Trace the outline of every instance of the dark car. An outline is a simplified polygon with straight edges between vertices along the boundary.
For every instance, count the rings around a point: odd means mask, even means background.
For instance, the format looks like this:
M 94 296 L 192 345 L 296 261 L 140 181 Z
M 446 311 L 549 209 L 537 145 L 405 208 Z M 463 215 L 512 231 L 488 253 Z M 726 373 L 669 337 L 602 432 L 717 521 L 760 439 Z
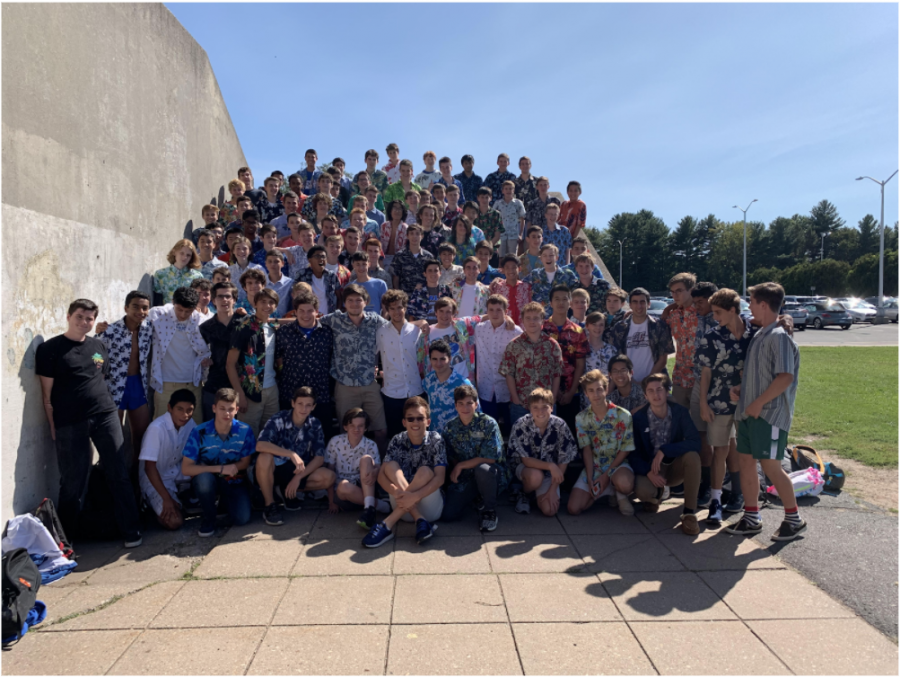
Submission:
M 827 326 L 838 325 L 843 330 L 847 330 L 853 325 L 853 319 L 841 303 L 826 300 L 810 302 L 804 306 L 808 313 L 806 323 L 818 329 L 822 329 Z
M 795 328 L 799 330 L 805 330 L 808 316 L 808 311 L 802 306 L 795 303 L 785 303 L 782 309 L 782 313 L 791 316 L 793 320 Z

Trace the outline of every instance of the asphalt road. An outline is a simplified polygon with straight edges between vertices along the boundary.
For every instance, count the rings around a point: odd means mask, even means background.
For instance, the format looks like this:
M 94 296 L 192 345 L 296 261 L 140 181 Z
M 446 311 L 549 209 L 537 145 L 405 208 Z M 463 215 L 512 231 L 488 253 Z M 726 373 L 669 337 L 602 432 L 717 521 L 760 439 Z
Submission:
M 900 337 L 900 325 L 892 323 L 881 325 L 873 325 L 866 323 L 853 324 L 849 330 L 843 330 L 838 327 L 827 327 L 821 330 L 817 330 L 811 327 L 803 331 L 794 331 L 794 339 L 799 346 L 898 346 L 898 337 Z

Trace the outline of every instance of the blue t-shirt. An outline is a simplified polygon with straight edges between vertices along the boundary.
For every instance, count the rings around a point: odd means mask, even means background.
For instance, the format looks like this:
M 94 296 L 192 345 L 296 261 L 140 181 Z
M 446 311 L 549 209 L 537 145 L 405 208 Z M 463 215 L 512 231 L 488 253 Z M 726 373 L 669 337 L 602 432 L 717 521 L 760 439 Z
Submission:
M 314 416 L 309 416 L 299 428 L 293 423 L 293 410 L 287 409 L 277 413 L 269 419 L 259 437 L 259 441 L 270 443 L 298 454 L 306 465 L 316 456 L 324 456 L 325 449 L 324 432 L 321 423 Z M 275 455 L 273 460 L 276 466 L 281 465 L 289 461 L 288 457 Z
M 387 292 L 387 285 L 382 279 L 373 278 L 364 283 L 356 281 L 356 283 L 365 289 L 368 293 L 370 298 L 369 302 L 365 308 L 365 312 L 372 312 L 380 314 L 382 309 L 381 300 L 382 296 Z

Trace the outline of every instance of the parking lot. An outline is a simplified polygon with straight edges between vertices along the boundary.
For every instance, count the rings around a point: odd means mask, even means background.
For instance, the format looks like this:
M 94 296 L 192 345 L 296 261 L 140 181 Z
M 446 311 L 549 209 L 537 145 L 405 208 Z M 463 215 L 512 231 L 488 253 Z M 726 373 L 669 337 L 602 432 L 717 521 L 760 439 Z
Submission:
M 798 346 L 897 346 L 900 333 L 900 328 L 898 324 L 890 323 L 882 325 L 872 325 L 868 323 L 854 323 L 850 329 L 844 330 L 836 326 L 829 327 L 819 330 L 810 327 L 803 331 L 795 331 L 794 338 Z

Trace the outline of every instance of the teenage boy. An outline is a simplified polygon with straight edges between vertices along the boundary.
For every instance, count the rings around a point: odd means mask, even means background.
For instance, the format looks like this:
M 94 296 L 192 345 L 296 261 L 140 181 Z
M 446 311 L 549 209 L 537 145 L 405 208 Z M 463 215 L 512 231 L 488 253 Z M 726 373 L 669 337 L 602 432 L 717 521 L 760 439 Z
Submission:
M 440 279 L 440 285 L 448 285 L 453 281 L 464 276 L 462 267 L 454 263 L 456 255 L 456 248 L 452 243 L 444 242 L 438 248 L 438 253 L 441 264 Z
M 490 532 L 496 529 L 498 522 L 496 511 L 497 496 L 505 485 L 505 467 L 503 463 L 502 440 L 498 423 L 491 417 L 478 411 L 478 393 L 468 384 L 456 388 L 453 393 L 456 416 L 447 423 L 442 434 L 450 472 L 446 488 L 446 501 L 442 515 L 444 521 L 458 521 L 472 504 L 477 504 L 480 515 L 480 528 L 482 532 Z
M 247 240 L 250 246 L 251 254 L 263 249 L 263 243 L 258 233 L 261 226 L 258 211 L 254 209 L 244 211 L 241 217 L 241 223 L 242 233 Z
M 330 174 L 325 173 L 317 178 L 318 189 L 313 198 L 306 201 L 301 211 L 301 216 L 310 221 L 317 217 L 316 204 L 322 202 L 329 206 L 327 213 L 335 215 L 339 219 L 338 223 L 345 218 L 346 212 L 340 200 L 331 196 L 331 189 L 333 180 Z M 324 195 L 324 198 L 316 199 L 318 195 Z
M 492 193 L 492 204 L 503 199 L 502 188 L 503 183 L 507 181 L 514 182 L 517 176 L 507 170 L 510 163 L 509 156 L 505 153 L 501 153 L 497 159 L 498 171 L 492 173 L 487 176 L 484 181 L 484 186 L 491 189 Z
M 201 216 L 204 224 L 199 227 L 192 230 L 190 238 L 195 246 L 198 246 L 199 237 L 203 230 L 207 230 L 215 224 L 217 223 L 219 216 L 219 210 L 217 206 L 212 204 L 205 204 L 201 211 Z
M 408 295 L 400 290 L 391 290 L 382 297 L 383 305 L 390 322 L 376 330 L 376 349 L 381 359 L 383 382 L 381 392 L 387 424 L 388 436 L 392 438 L 403 430 L 401 422 L 404 403 L 411 397 L 422 395 L 424 391 L 422 380 L 424 373 L 424 360 L 426 337 L 421 328 L 407 321 Z
M 340 290 L 340 284 L 336 275 L 326 269 L 327 255 L 324 247 L 316 245 L 307 252 L 308 266 L 298 274 L 296 280 L 300 282 L 305 282 L 310 285 L 319 302 L 319 311 L 323 316 L 339 309 L 338 300 L 338 294 Z
M 329 235 L 322 240 L 326 251 L 326 263 L 325 268 L 336 275 L 340 289 L 350 282 L 351 272 L 339 263 L 339 258 L 343 245 L 343 238 L 338 234 Z M 337 222 L 325 222 L 332 224 L 337 231 Z
M 569 251 L 572 245 L 572 237 L 567 228 L 560 228 L 557 224 L 560 210 L 559 206 L 553 203 L 549 203 L 546 207 L 545 219 L 546 224 L 543 231 L 543 242 L 556 245 L 559 251 L 559 260 L 563 266 L 569 265 Z
M 216 257 L 215 252 L 216 245 L 215 236 L 212 231 L 204 229 L 198 236 L 198 254 L 201 264 L 200 271 L 204 278 L 208 280 L 212 280 L 212 274 L 217 268 L 228 267 L 228 264 Z
M 500 213 L 503 226 L 503 231 L 499 239 L 500 245 L 499 253 L 501 257 L 510 254 L 517 254 L 518 244 L 524 235 L 525 211 L 524 206 L 521 200 L 515 198 L 515 184 L 511 179 L 503 182 L 501 189 L 501 198 L 493 203 L 494 208 Z
M 376 509 L 381 512 L 390 513 L 390 505 L 382 499 L 376 499 L 375 494 L 376 479 L 380 468 L 380 455 L 374 442 L 364 436 L 368 425 L 368 415 L 360 408 L 352 408 L 346 412 L 341 423 L 345 432 L 335 437 L 328 443 L 325 454 L 325 466 L 336 473 L 336 483 L 327 490 L 329 501 L 329 511 L 333 514 L 351 506 L 364 508 L 357 525 L 368 531 L 376 524 Z
M 350 256 L 350 263 L 353 273 L 353 279 L 355 283 L 363 287 L 369 293 L 369 303 L 365 306 L 365 311 L 381 314 L 382 308 L 382 298 L 389 289 L 383 280 L 369 277 L 369 259 L 366 253 L 358 251 Z
M 437 161 L 437 157 L 435 153 L 429 150 L 423 156 L 423 160 L 425 165 L 425 169 L 415 177 L 415 183 L 420 186 L 423 190 L 428 191 L 433 183 L 441 176 L 441 172 L 435 169 L 434 165 Z
M 40 378 L 44 409 L 50 426 L 50 434 L 56 448 L 60 482 L 58 508 L 63 527 L 70 535 L 78 533 L 78 519 L 84 504 L 93 458 L 93 446 L 97 451 L 104 468 L 107 485 L 112 495 L 117 523 L 125 539 L 125 547 L 138 547 L 141 543 L 138 511 L 129 477 L 124 436 L 115 405 L 105 379 L 109 370 L 109 361 L 106 347 L 102 341 L 87 335 L 93 328 L 98 312 L 97 304 L 87 299 L 77 299 L 67 308 L 67 331 L 42 343 L 36 349 L 36 373 Z
M 362 231 L 356 227 L 351 226 L 343 232 L 343 249 L 338 258 L 339 263 L 349 269 L 351 268 L 350 262 L 350 258 L 354 253 L 361 252 L 360 244 L 360 239 Z
M 317 192 L 317 184 L 318 180 L 322 174 L 321 170 L 316 169 L 317 153 L 313 148 L 306 151 L 304 158 L 306 165 L 305 169 L 301 169 L 297 173 L 303 183 L 303 193 L 307 195 L 311 195 Z
M 520 268 L 520 274 L 524 280 L 534 271 L 539 270 L 543 267 L 541 260 L 541 249 L 543 242 L 543 233 L 542 228 L 535 226 L 529 226 L 526 233 L 525 242 L 526 249 L 524 253 L 519 256 Z
M 213 286 L 212 295 L 216 310 L 216 315 L 201 324 L 199 330 L 202 338 L 208 344 L 211 354 L 211 363 L 208 374 L 203 386 L 201 406 L 202 420 L 207 421 L 213 417 L 213 407 L 215 395 L 220 389 L 231 387 L 226 368 L 227 358 L 231 342 L 231 336 L 234 326 L 234 307 L 237 297 L 237 287 L 230 282 L 221 282 Z
M 607 295 L 605 308 L 606 312 L 606 328 L 604 332 L 604 341 L 609 343 L 613 327 L 626 319 L 630 316 L 631 311 L 625 309 L 625 303 L 628 295 L 623 289 L 616 287 L 610 289 Z
M 296 226 L 296 233 L 291 236 L 297 243 L 277 248 L 287 257 L 289 268 L 288 276 L 296 279 L 303 270 L 309 266 L 308 253 L 315 245 L 316 233 L 313 225 L 305 221 L 299 221 Z M 290 223 L 295 222 L 295 217 L 291 216 Z
M 577 455 L 576 443 L 569 428 L 562 419 L 552 414 L 554 398 L 549 389 L 535 388 L 526 399 L 529 413 L 521 418 L 513 425 L 509 440 L 510 461 L 514 464 L 516 477 L 522 482 L 523 490 L 518 494 L 515 511 L 527 515 L 530 511 L 529 493 L 535 493 L 539 509 L 546 516 L 556 516 L 560 506 L 560 486 L 564 480 L 564 474 L 567 466 Z
M 244 317 L 235 324 L 225 368 L 232 388 L 238 394 L 240 419 L 250 426 L 255 437 L 270 418 L 279 411 L 279 400 L 275 364 L 275 334 L 279 324 L 270 317 L 279 304 L 278 294 L 270 289 L 262 289 L 253 296 L 255 314 Z
M 288 192 L 282 197 L 283 213 L 269 222 L 276 227 L 279 240 L 291 237 L 292 234 L 289 228 L 288 221 L 289 217 L 295 214 L 299 216 L 300 205 L 299 200 L 299 196 L 293 192 Z
M 350 179 L 345 176 L 346 163 L 344 159 L 339 156 L 332 161 L 332 168 L 336 170 L 338 174 L 340 184 L 343 189 L 347 191 L 347 195 L 349 196 L 352 189 L 352 183 Z
M 526 206 L 538 196 L 536 184 L 536 179 L 530 172 L 532 164 L 531 160 L 526 155 L 520 158 L 518 165 L 521 173 L 514 181 L 515 185 L 515 197 L 523 202 Z
M 584 371 L 585 359 L 591 350 L 584 330 L 567 317 L 571 300 L 571 292 L 565 287 L 553 287 L 550 297 L 551 316 L 543 322 L 542 333 L 553 339 L 559 344 L 563 357 L 563 361 L 559 395 L 554 398 L 557 403 L 557 413 L 569 426 L 574 431 L 576 417 L 581 408 L 578 393 L 579 383 Z
M 463 210 L 460 204 L 458 197 L 460 194 L 460 189 L 454 185 L 450 185 L 446 190 L 447 204 L 441 220 L 444 225 L 453 230 L 459 216 L 463 214 Z
M 633 414 L 640 408 L 648 404 L 643 392 L 643 387 L 640 382 L 634 380 L 633 364 L 628 356 L 620 354 L 610 359 L 608 365 L 610 380 L 607 391 L 607 399 L 611 402 Z
M 450 187 L 455 186 L 457 190 L 456 201 L 456 205 L 461 206 L 465 201 L 462 183 L 452 175 L 452 162 L 449 157 L 444 156 L 439 161 L 439 168 L 441 176 L 437 179 L 435 183 L 445 186 L 447 193 L 448 207 L 454 206 L 450 199 Z
M 574 290 L 584 290 L 588 296 L 588 304 L 586 310 L 586 315 L 596 312 L 604 312 L 607 299 L 610 289 L 609 282 L 593 274 L 593 261 L 590 255 L 582 253 L 577 256 L 574 261 L 574 270 L 578 279 L 570 289 Z
M 376 188 L 379 194 L 383 194 L 389 184 L 387 176 L 385 172 L 376 168 L 379 158 L 379 154 L 375 149 L 370 149 L 365 152 L 364 158 L 366 165 L 365 171 L 369 180 L 370 184 Z M 361 192 L 362 186 L 359 187 Z
M 352 210 L 356 206 L 354 202 L 357 197 L 361 197 L 365 198 L 369 187 L 374 187 L 371 181 L 369 174 L 364 170 L 355 175 L 354 180 L 355 181 L 353 191 L 350 202 L 350 207 Z M 374 206 L 377 210 L 384 210 L 385 205 L 376 187 L 376 196 Z
M 474 158 L 471 154 L 462 155 L 461 162 L 464 171 L 452 177 L 460 184 L 464 201 L 475 201 L 479 190 L 482 186 L 483 182 L 482 178 L 473 172 L 474 162 Z
M 792 540 L 806 530 L 806 523 L 800 516 L 790 479 L 781 465 L 792 419 L 799 372 L 799 352 L 795 342 L 778 322 L 778 315 L 784 300 L 784 289 L 776 283 L 770 282 L 750 287 L 750 309 L 754 322 L 762 328 L 750 339 L 745 358 L 741 384 L 731 387 L 731 400 L 737 399 L 735 415 L 742 490 L 748 504 L 739 523 L 725 529 L 731 534 L 755 534 L 761 532 L 762 524 L 755 498 L 758 494 L 756 467 L 757 460 L 776 488 L 785 508 L 785 518 L 771 539 L 778 541 Z
M 537 192 L 537 196 L 530 202 L 526 202 L 526 224 L 529 230 L 531 226 L 537 226 L 543 229 L 546 224 L 545 218 L 546 208 L 549 203 L 561 204 L 557 198 L 549 196 L 549 180 L 543 176 L 537 178 L 535 182 Z
M 698 493 L 700 482 L 700 438 L 686 408 L 668 400 L 667 382 L 669 377 L 664 373 L 655 373 L 646 377 L 641 384 L 649 405 L 634 413 L 632 419 L 636 449 L 629 455 L 628 461 L 635 475 L 634 486 L 636 496 L 644 505 L 646 512 L 657 512 L 666 488 L 684 484 L 684 505 L 681 517 L 682 531 L 689 536 L 700 533 L 696 515 Z
M 670 330 L 667 324 L 649 315 L 650 294 L 646 289 L 639 287 L 632 290 L 629 296 L 630 317 L 617 323 L 611 328 L 608 342 L 632 360 L 634 367 L 635 380 L 642 381 L 647 376 L 653 373 L 667 373 L 666 367 L 668 355 L 675 351 Z
M 388 204 L 395 200 L 400 200 L 408 209 L 410 206 L 406 199 L 407 193 L 414 190 L 417 194 L 420 186 L 412 181 L 413 167 L 411 161 L 403 159 L 399 164 L 397 180 L 391 182 L 383 196 L 384 201 Z
M 493 255 L 493 249 L 487 241 L 478 242 L 475 253 L 479 266 L 479 270 L 477 278 L 480 283 L 488 286 L 496 279 L 503 276 L 503 273 L 498 269 L 490 265 L 490 261 Z
M 364 195 L 357 195 L 351 201 L 351 208 L 349 214 L 349 218 L 342 222 L 340 227 L 344 230 L 354 227 L 360 232 L 362 237 L 379 237 L 381 229 L 377 221 L 368 218 L 366 211 L 368 208 L 368 203 Z
M 202 515 L 198 535 L 205 538 L 215 534 L 217 509 L 215 500 L 220 496 L 226 505 L 231 524 L 239 526 L 245 524 L 250 520 L 251 510 L 246 474 L 256 445 L 256 440 L 250 426 L 235 419 L 238 409 L 238 395 L 233 389 L 223 388 L 216 393 L 213 409 L 214 418 L 196 426 L 190 434 L 183 450 L 181 473 L 190 478 L 194 494 L 199 501 Z
M 501 267 L 505 278 L 497 278 L 490 284 L 490 294 L 502 296 L 508 303 L 508 314 L 517 325 L 521 325 L 521 309 L 532 300 L 531 284 L 519 279 L 520 261 L 514 254 L 510 254 L 501 259 Z
M 578 181 L 570 181 L 567 186 L 567 194 L 569 199 L 562 204 L 559 219 L 560 225 L 568 229 L 573 239 L 577 237 L 586 224 L 586 205 L 580 198 L 582 190 L 581 185 Z
M 199 296 L 198 291 L 185 287 L 180 287 L 174 291 L 172 303 L 151 308 L 148 315 L 153 331 L 150 385 L 154 392 L 154 419 L 166 413 L 166 405 L 175 390 L 186 389 L 193 393 L 196 400 L 200 400 L 202 393 L 200 385 L 205 378 L 206 369 L 211 363 L 209 349 L 199 330 L 201 316 L 196 312 Z M 194 417 L 196 422 L 201 423 L 200 411 L 195 408 Z
M 590 296 L 586 290 L 582 288 L 578 288 L 571 291 L 570 316 L 573 322 L 583 329 L 585 329 L 586 321 L 588 315 L 587 310 L 590 300 Z M 605 316 L 597 312 L 597 316 L 602 318 L 604 322 L 604 330 L 605 328 Z
M 386 173 L 388 184 L 390 185 L 400 180 L 399 163 L 400 163 L 399 154 L 399 146 L 395 143 L 391 143 L 385 148 L 389 158 L 388 163 L 381 169 Z
M 275 291 L 279 298 L 279 303 L 273 316 L 279 318 L 283 317 L 292 309 L 291 304 L 291 290 L 295 281 L 282 273 L 285 262 L 284 255 L 276 251 L 269 251 L 266 256 L 265 261 L 267 276 L 267 282 L 266 287 Z
M 587 254 L 588 250 L 588 243 L 583 233 L 573 240 L 570 252 L 570 257 L 571 263 L 567 267 L 576 273 L 576 261 L 579 256 Z M 594 264 L 591 258 L 592 268 L 591 272 L 593 276 L 601 279 L 605 279 L 598 265 Z
M 431 369 L 423 380 L 423 384 L 431 410 L 431 423 L 428 429 L 443 434 L 445 424 L 456 415 L 453 398 L 453 392 L 459 386 L 466 385 L 471 386 L 471 382 L 452 369 L 451 364 L 451 350 L 449 344 L 441 339 L 430 343 L 428 348 L 429 358 Z
M 257 440 L 254 478 L 263 495 L 264 503 L 263 518 L 268 525 L 275 526 L 283 524 L 283 520 L 274 498 L 274 487 L 278 486 L 284 499 L 285 510 L 295 511 L 301 508 L 298 492 L 325 490 L 334 485 L 335 473 L 324 466 L 325 441 L 321 423 L 311 413 L 316 405 L 315 392 L 310 387 L 299 387 L 293 393 L 290 407 L 271 416 Z
M 424 266 L 429 262 L 436 261 L 434 255 L 430 252 L 421 248 L 422 234 L 422 227 L 415 223 L 406 228 L 406 246 L 394 255 L 388 271 L 392 275 L 393 288 L 402 290 L 409 294 L 426 283 L 424 272 Z
M 280 199 L 278 188 L 278 180 L 271 176 L 264 180 L 265 198 L 258 206 L 262 222 L 267 224 L 285 213 L 285 209 Z
M 380 230 L 386 220 L 385 213 L 378 209 L 377 202 L 381 197 L 377 188 L 373 185 L 369 185 L 365 190 L 365 196 L 367 201 L 366 218 L 376 221 Z
M 210 307 L 212 283 L 206 279 L 201 278 L 193 280 L 190 284 L 189 288 L 196 291 L 198 295 L 198 303 L 196 309 L 201 318 L 200 323 L 204 322 L 212 317 L 215 311 L 214 307 Z
M 424 285 L 414 290 L 408 297 L 407 313 L 411 319 L 416 320 L 424 319 L 431 323 L 435 323 L 437 319 L 435 311 L 435 305 L 438 299 L 445 297 L 452 298 L 453 294 L 451 287 L 440 283 L 440 265 L 434 260 L 427 260 L 424 265 L 424 273 L 425 281 Z
M 254 206 L 259 202 L 263 200 L 265 196 L 264 192 L 258 188 L 254 188 L 255 182 L 251 170 L 247 167 L 242 167 L 238 169 L 237 177 L 245 186 L 244 196 L 250 198 Z
M 479 270 L 479 263 L 477 258 L 469 256 L 463 262 L 464 277 L 453 282 L 450 286 L 454 299 L 457 303 L 459 316 L 466 316 L 483 315 L 486 311 L 486 303 L 490 294 L 487 286 L 478 280 Z
M 484 235 L 486 241 L 489 241 L 492 246 L 497 244 L 501 237 L 505 232 L 503 217 L 499 211 L 491 206 L 492 192 L 487 188 L 483 187 L 478 189 L 476 196 L 477 203 L 467 202 L 464 206 L 464 211 L 471 204 L 477 204 L 477 210 L 472 217 L 474 226 L 480 228 Z
M 487 302 L 487 318 L 475 326 L 476 369 L 478 394 L 482 410 L 496 421 L 503 421 L 506 434 L 509 429 L 509 412 L 510 392 L 506 379 L 499 371 L 506 348 L 510 342 L 523 333 L 519 326 L 508 327 L 507 314 L 508 302 L 502 295 L 491 295 Z
M 538 303 L 532 302 L 525 305 L 522 310 L 522 326 L 524 333 L 513 340 L 506 346 L 498 372 L 505 377 L 510 394 L 510 421 L 514 422 L 525 415 L 528 398 L 532 391 L 537 388 L 549 390 L 554 400 L 558 392 L 563 369 L 563 358 L 561 349 L 557 341 L 542 332 L 544 316 L 544 307 Z
M 389 494 L 392 511 L 383 521 L 376 524 L 363 539 L 363 545 L 370 548 L 378 547 L 394 538 L 393 528 L 399 520 L 416 522 L 416 541 L 421 544 L 433 537 L 437 525 L 430 524 L 440 518 L 443 508 L 443 498 L 440 490 L 445 480 L 447 460 L 444 444 L 439 434 L 428 430 L 430 423 L 430 411 L 428 403 L 420 397 L 412 397 L 404 403 L 403 424 L 407 431 L 393 438 L 384 457 L 378 480 L 379 485 Z
M 271 251 L 276 248 L 278 237 L 276 228 L 271 224 L 267 223 L 260 228 L 259 236 L 263 243 L 263 248 L 258 251 L 254 252 L 250 259 L 252 263 L 264 268 L 267 254 Z M 285 264 L 287 262 L 285 257 Z
M 558 250 L 556 246 L 551 244 L 545 244 L 540 247 L 541 268 L 532 271 L 526 279 L 532 286 L 532 300 L 547 307 L 547 315 L 549 316 L 550 310 L 549 306 L 551 288 L 559 286 L 573 287 L 577 281 L 577 276 L 570 271 L 561 269 L 557 264 L 558 256 Z
M 196 425 L 192 417 L 197 403 L 193 392 L 182 389 L 174 392 L 169 400 L 166 413 L 159 417 L 148 427 L 140 448 L 139 463 L 139 483 L 142 495 L 156 514 L 158 522 L 166 529 L 177 530 L 184 524 L 181 508 L 183 504 L 182 496 L 188 492 L 191 479 L 181 473 L 184 446 Z
M 393 288 L 393 282 L 391 276 L 385 269 L 380 266 L 379 261 L 382 256 L 382 250 L 380 242 L 377 238 L 370 238 L 365 240 L 363 248 L 368 258 L 368 276 L 372 279 L 381 279 L 389 290 Z M 351 274 L 350 282 L 356 282 L 355 276 Z

